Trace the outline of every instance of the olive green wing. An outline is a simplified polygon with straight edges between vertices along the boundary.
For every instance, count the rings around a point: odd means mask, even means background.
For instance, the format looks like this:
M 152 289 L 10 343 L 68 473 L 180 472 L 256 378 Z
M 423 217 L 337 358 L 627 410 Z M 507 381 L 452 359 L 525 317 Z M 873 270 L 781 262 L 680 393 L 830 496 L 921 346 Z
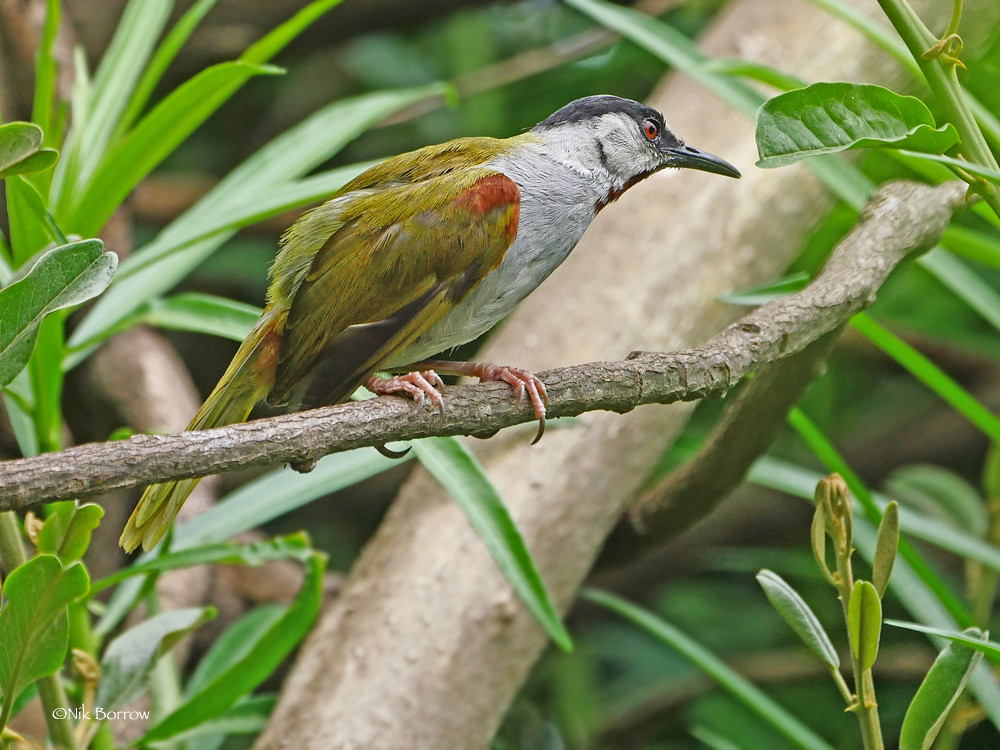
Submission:
M 327 219 L 331 232 L 308 263 L 272 295 L 272 303 L 287 307 L 274 386 L 268 399 L 272 404 L 295 400 L 330 403 L 342 400 L 385 361 L 428 329 L 501 263 L 517 232 L 520 192 L 512 179 L 491 170 L 475 169 L 410 184 L 392 185 L 373 192 L 361 191 L 331 202 L 335 209 Z M 291 241 L 317 232 L 315 228 L 290 233 Z M 282 282 L 281 269 L 275 275 L 275 286 Z

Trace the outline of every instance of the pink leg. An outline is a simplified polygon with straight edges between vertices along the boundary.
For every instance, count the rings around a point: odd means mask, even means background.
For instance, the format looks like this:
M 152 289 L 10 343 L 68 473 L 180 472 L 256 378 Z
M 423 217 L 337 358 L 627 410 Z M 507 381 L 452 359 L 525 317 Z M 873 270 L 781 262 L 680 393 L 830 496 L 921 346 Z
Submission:
M 376 395 L 405 394 L 415 401 L 418 408 L 422 407 L 426 399 L 436 406 L 443 416 L 445 409 L 444 400 L 439 390 L 445 386 L 440 377 L 431 369 L 423 371 L 414 371 L 388 378 L 373 376 L 367 379 L 365 386 Z
M 544 383 L 532 373 L 523 369 L 477 362 L 455 362 L 440 360 L 426 360 L 414 366 L 418 368 L 427 368 L 449 374 L 474 376 L 479 378 L 480 382 L 491 381 L 501 381 L 512 385 L 519 405 L 526 392 L 534 408 L 535 415 L 539 422 L 539 428 L 532 444 L 538 443 L 544 432 L 548 397 Z

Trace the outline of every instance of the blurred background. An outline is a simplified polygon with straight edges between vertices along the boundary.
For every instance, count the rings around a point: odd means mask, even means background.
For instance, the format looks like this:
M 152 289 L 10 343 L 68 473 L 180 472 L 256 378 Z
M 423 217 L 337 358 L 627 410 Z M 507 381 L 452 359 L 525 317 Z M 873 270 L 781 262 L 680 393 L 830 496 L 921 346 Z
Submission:
M 645 99 L 667 71 L 662 61 L 555 0 L 492 2 L 461 0 L 345 0 L 277 58 L 286 75 L 254 79 L 136 190 L 130 203 L 135 246 L 143 245 L 250 153 L 324 104 L 357 93 L 443 81 L 453 82 L 453 96 L 420 102 L 357 138 L 323 168 L 372 160 L 465 135 L 507 136 L 523 131 L 572 99 L 600 92 Z M 815 567 L 809 545 L 810 505 L 780 489 L 795 479 L 819 477 L 822 467 L 794 433 L 786 429 L 748 482 L 690 531 L 641 557 L 624 560 L 611 548 L 595 569 L 592 583 L 652 609 L 695 638 L 841 750 L 861 748 L 860 736 L 828 675 L 771 608 L 753 577 L 767 566 L 792 581 L 844 648 L 839 604 Z M 742 748 L 782 748 L 790 745 L 679 655 L 626 622 L 583 602 L 567 618 L 578 647 L 571 655 L 549 649 L 509 712 L 494 745 L 496 750 Z M 999 499 L 983 481 L 990 445 L 984 435 L 850 327 L 838 341 L 824 375 L 813 383 L 799 407 L 821 427 L 864 481 L 935 519 L 992 540 Z M 906 263 L 883 288 L 871 314 L 934 361 L 992 411 L 1000 407 L 1000 339 L 991 324 L 914 263 Z M 412 465 L 405 464 L 272 523 L 272 534 L 306 528 L 335 571 L 346 571 L 372 533 Z M 305 3 L 295 0 L 219 0 L 161 84 L 165 92 L 209 64 L 228 60 Z M 267 274 L 280 234 L 298 215 L 288 213 L 243 230 L 182 283 L 178 291 L 207 292 L 262 306 Z M 914 633 L 888 629 L 875 673 L 883 726 L 896 728 L 935 651 Z M 236 349 L 235 343 L 202 334 L 169 332 L 202 394 L 206 396 Z M 99 59 L 124 5 L 124 0 L 66 0 L 65 9 L 93 66 Z M 965 51 L 969 69 L 962 79 L 991 111 L 1000 112 L 1000 34 L 994 29 L 984 43 Z M 814 274 L 838 239 L 855 223 L 856 212 L 841 204 L 820 220 L 788 274 Z M 644 0 L 634 6 L 693 37 L 726 5 L 725 0 Z M 693 454 L 724 408 L 725 402 L 702 403 L 678 445 L 662 460 L 664 472 Z M 982 572 L 961 557 L 917 542 L 918 548 L 957 593 Z M 71 416 L 76 440 L 101 440 L 118 427 L 91 411 Z M 973 712 L 960 748 L 1000 748 L 998 732 Z M 883 153 L 863 153 L 859 165 L 875 180 L 913 175 Z M 996 265 L 968 260 L 983 284 L 996 290 L 1000 280 Z M 9 103 L 31 101 L 16 92 L 28 82 L 7 81 L 6 117 L 20 114 Z M 222 476 L 220 493 L 249 479 L 246 473 Z M 959 222 L 978 231 L 1000 235 L 971 214 Z M 887 598 L 886 616 L 908 619 L 906 612 Z M 173 13 L 178 17 L 192 3 L 181 1 Z M 954 508 L 977 508 L 972 519 Z

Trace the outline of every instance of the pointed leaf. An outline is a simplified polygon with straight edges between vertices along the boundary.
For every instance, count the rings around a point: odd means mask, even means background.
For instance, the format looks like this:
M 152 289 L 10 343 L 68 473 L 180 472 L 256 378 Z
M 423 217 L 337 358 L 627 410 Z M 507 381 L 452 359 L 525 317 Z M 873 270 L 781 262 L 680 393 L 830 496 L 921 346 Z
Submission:
M 89 545 L 92 532 L 99 524 L 104 512 L 102 506 L 92 503 L 79 505 L 75 502 L 54 503 L 54 509 L 48 517 L 38 535 L 38 552 L 55 555 L 64 566 L 81 559 Z
M 225 543 L 191 548 L 159 555 L 116 572 L 93 583 L 91 593 L 96 593 L 129 577 L 207 564 L 242 564 L 250 566 L 258 566 L 277 560 L 295 559 L 303 562 L 314 553 L 305 534 L 298 533 L 246 544 Z
M 274 75 L 282 72 L 278 67 L 230 62 L 215 65 L 199 73 L 176 89 L 161 102 L 118 144 L 110 149 L 87 183 L 78 202 L 64 214 L 57 215 L 67 230 L 86 235 L 96 234 L 136 185 L 227 100 L 251 77 L 264 74 Z
M 795 272 L 775 281 L 762 285 L 723 294 L 716 297 L 719 301 L 734 305 L 759 306 L 775 299 L 789 296 L 805 288 L 811 278 L 804 272 Z
M 279 696 L 272 694 L 251 696 L 240 701 L 221 714 L 175 736 L 172 740 L 172 745 L 183 744 L 189 750 L 199 750 L 200 746 L 191 741 L 201 738 L 220 738 L 231 735 L 257 734 L 265 728 Z M 218 747 L 217 743 L 207 747 Z
M 306 563 L 307 574 L 302 590 L 281 618 L 254 644 L 248 655 L 217 676 L 200 691 L 179 706 L 162 721 L 148 731 L 140 742 L 146 744 L 164 740 L 174 736 L 221 714 L 260 685 L 294 649 L 309 630 L 319 611 L 323 593 L 322 583 L 325 560 L 321 554 L 315 552 Z
M 3 594 L 7 601 L 0 613 L 0 631 L 3 635 L 3 646 L 0 650 L 0 686 L 5 700 L 12 700 L 31 683 L 58 670 L 64 661 L 68 642 L 68 624 L 67 605 L 86 593 L 89 583 L 86 571 L 81 564 L 75 563 L 64 569 L 56 557 L 49 555 L 37 555 L 12 571 L 5 582 Z
M 42 148 L 43 136 L 42 129 L 34 123 L 20 122 L 11 122 L 0 126 L 0 179 L 19 174 L 29 174 L 42 171 L 54 165 L 58 158 L 58 152 L 52 149 Z
M 129 704 L 146 692 L 150 675 L 158 660 L 184 637 L 202 624 L 214 618 L 217 612 L 213 607 L 201 608 L 188 608 L 159 613 L 131 628 L 110 642 L 101 662 L 100 672 L 101 676 L 95 700 L 96 704 L 109 711 Z
M 821 624 L 811 609 L 794 589 L 777 574 L 764 568 L 757 574 L 756 579 L 763 589 L 768 599 L 781 616 L 806 645 L 830 667 L 839 669 L 840 661 L 837 652 Z
M 982 653 L 989 657 L 996 663 L 1000 663 L 1000 643 L 986 639 L 988 634 L 974 634 L 921 625 L 916 623 L 894 620 L 886 620 L 885 624 L 922 633 L 947 639 L 966 646 Z
M 858 580 L 855 584 L 850 597 L 848 612 L 849 635 L 852 651 L 864 671 L 870 670 L 876 659 L 879 645 L 881 625 L 881 604 L 877 592 L 870 582 Z
M 225 337 L 239 342 L 245 338 L 262 313 L 261 308 L 218 296 L 195 293 L 187 293 L 165 298 L 155 299 L 138 311 L 140 322 L 161 328 L 199 332 Z
M 982 654 L 959 642 L 952 642 L 939 655 L 923 680 L 907 711 L 902 724 L 899 750 L 929 750 L 946 719 L 952 707 L 964 688 L 971 674 L 982 658 Z M 969 628 L 963 632 L 968 638 L 977 639 L 982 638 L 982 632 L 976 628 Z
M 520 533 L 493 485 L 473 455 L 456 438 L 440 437 L 417 441 L 412 444 L 419 460 L 447 491 L 456 502 L 506 578 L 527 608 L 554 641 L 566 651 L 572 650 L 572 642 L 553 603 Z
M 103 251 L 103 242 L 93 239 L 61 246 L 46 252 L 32 268 L 27 276 L 0 291 L 0 386 L 8 384 L 26 364 L 31 354 L 42 319 L 51 312 L 81 303 L 101 293 L 109 285 L 117 264 L 117 255 Z
M 918 98 L 900 95 L 882 87 L 868 84 L 836 83 L 818 83 L 775 96 L 763 104 L 757 114 L 756 138 L 760 159 L 756 165 L 765 168 L 784 166 L 806 157 L 857 148 L 885 147 L 942 153 L 959 141 L 958 133 L 950 123 L 936 130 L 934 120 L 928 108 Z
M 961 476 L 944 468 L 927 464 L 913 464 L 894 470 L 886 481 L 886 493 L 898 499 L 905 505 L 919 509 L 929 516 L 939 518 L 980 537 L 985 536 L 990 525 L 984 501 L 977 489 Z
M 255 646 L 287 613 L 288 606 L 272 604 L 255 608 L 230 626 L 213 642 L 209 650 L 200 660 L 195 670 L 185 685 L 184 696 L 189 698 L 201 692 L 205 687 L 251 654 Z
M 899 539 L 899 511 L 897 502 L 891 502 L 886 508 L 878 529 L 873 564 L 873 584 L 881 600 L 886 591 L 897 554 Z

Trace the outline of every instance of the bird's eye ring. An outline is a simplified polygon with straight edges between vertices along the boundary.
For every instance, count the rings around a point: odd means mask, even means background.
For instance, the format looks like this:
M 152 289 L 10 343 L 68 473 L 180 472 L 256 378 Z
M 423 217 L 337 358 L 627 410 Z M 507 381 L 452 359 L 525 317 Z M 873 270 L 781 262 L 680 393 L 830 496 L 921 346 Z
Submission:
M 643 126 L 645 135 L 651 141 L 656 139 L 659 134 L 659 126 L 653 119 L 646 119 Z

